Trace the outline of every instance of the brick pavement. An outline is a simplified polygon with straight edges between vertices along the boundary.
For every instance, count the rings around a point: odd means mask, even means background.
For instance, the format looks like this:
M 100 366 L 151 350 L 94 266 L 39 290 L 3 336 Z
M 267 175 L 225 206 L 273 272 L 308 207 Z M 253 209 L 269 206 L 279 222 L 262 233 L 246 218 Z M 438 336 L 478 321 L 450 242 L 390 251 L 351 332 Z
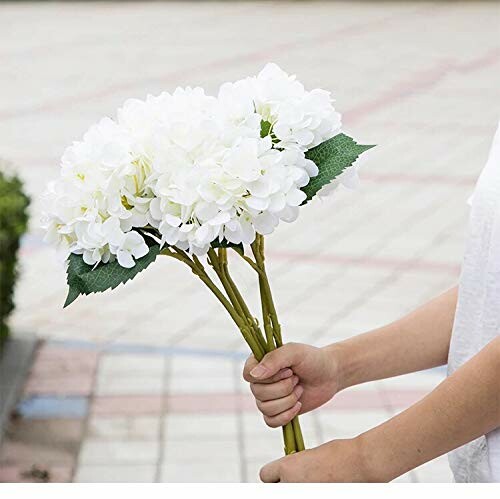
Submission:
M 498 3 L 477 1 L 468 3 L 378 2 L 199 2 L 62 4 L 26 3 L 2 4 L 0 123 L 0 156 L 12 160 L 34 198 L 31 229 L 22 248 L 22 272 L 12 324 L 17 331 L 35 331 L 43 340 L 5 444 L 0 448 L 0 481 L 48 479 L 55 481 L 255 481 L 260 464 L 279 455 L 280 435 L 262 425 L 239 375 L 246 349 L 213 298 L 175 261 L 162 261 L 126 286 L 103 295 L 83 298 L 62 312 L 65 291 L 64 270 L 41 240 L 37 229 L 38 197 L 47 179 L 57 174 L 58 160 L 65 146 L 105 113 L 111 114 L 124 99 L 195 83 L 213 91 L 220 82 L 251 74 L 272 59 L 307 83 L 333 90 L 347 130 L 364 142 L 380 144 L 366 159 L 361 189 L 308 205 L 294 226 L 284 226 L 269 238 L 269 267 L 286 339 L 323 344 L 387 323 L 456 282 L 460 266 L 467 215 L 466 200 L 483 165 L 499 112 L 500 48 Z M 303 418 L 307 442 L 310 446 L 332 438 L 354 435 L 386 419 L 422 396 L 443 378 L 443 369 L 357 387 L 339 395 L 329 406 Z M 447 481 L 451 478 L 443 457 L 403 477 L 400 481 Z M 236 262 L 234 274 L 255 303 L 253 276 Z

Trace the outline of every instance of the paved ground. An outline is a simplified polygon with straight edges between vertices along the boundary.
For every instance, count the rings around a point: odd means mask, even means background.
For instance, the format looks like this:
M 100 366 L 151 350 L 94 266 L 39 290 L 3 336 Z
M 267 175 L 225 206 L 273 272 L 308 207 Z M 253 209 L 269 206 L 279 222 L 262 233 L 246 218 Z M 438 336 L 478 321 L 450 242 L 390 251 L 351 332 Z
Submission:
M 0 155 L 12 160 L 34 198 L 32 228 L 22 249 L 22 273 L 12 325 L 18 331 L 34 331 L 44 340 L 0 455 L 0 481 L 47 479 L 59 481 L 254 481 L 260 464 L 281 454 L 280 432 L 265 429 L 240 378 L 241 364 L 246 354 L 241 341 L 217 304 L 179 263 L 164 260 L 124 288 L 96 297 L 83 298 L 66 310 L 61 309 L 65 294 L 64 271 L 51 250 L 42 245 L 37 227 L 38 205 L 36 198 L 48 178 L 56 175 L 62 149 L 103 114 L 111 114 L 125 98 L 196 83 L 213 90 L 221 82 L 254 73 L 268 61 L 275 61 L 309 84 L 333 89 L 347 129 L 365 142 L 380 144 L 367 158 L 362 189 L 309 205 L 293 227 L 283 227 L 270 238 L 268 260 L 286 338 L 322 345 L 389 322 L 457 281 L 467 219 L 466 200 L 483 165 L 499 112 L 500 80 L 499 4 L 476 2 L 468 3 L 380 2 L 233 2 L 81 4 L 3 3 L 0 7 L 1 30 Z M 339 395 L 328 407 L 302 418 L 309 447 L 331 438 L 354 435 L 386 419 L 422 396 L 442 379 L 444 369 L 358 387 Z M 450 481 L 445 459 L 440 459 L 400 478 L 404 481 Z M 236 263 L 235 273 L 247 293 L 255 292 L 252 276 Z

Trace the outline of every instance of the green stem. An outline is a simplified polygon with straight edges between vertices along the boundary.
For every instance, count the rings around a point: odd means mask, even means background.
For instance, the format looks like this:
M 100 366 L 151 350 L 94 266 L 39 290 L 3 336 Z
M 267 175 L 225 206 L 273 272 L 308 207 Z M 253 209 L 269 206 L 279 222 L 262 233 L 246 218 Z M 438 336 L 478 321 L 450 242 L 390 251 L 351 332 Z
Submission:
M 222 274 L 233 294 L 242 311 L 242 315 L 249 324 L 252 329 L 257 340 L 265 352 L 268 352 L 266 342 L 258 325 L 256 318 L 251 313 L 245 301 L 229 272 L 228 266 L 227 251 L 225 248 L 219 248 L 219 262 Z
M 264 243 L 264 237 L 258 234 L 255 241 L 251 246 L 257 266 L 260 270 L 259 275 L 259 285 L 261 296 L 263 315 L 268 318 L 272 325 L 267 324 L 266 335 L 268 338 L 268 344 L 274 346 L 270 338 L 268 331 L 271 325 L 275 343 L 278 347 L 283 345 L 280 325 L 275 307 L 269 282 L 265 268 Z M 283 432 L 285 443 L 285 453 L 288 454 L 294 452 L 301 451 L 305 449 L 303 437 L 298 417 L 296 416 L 292 421 L 283 427 Z M 266 329 L 266 321 L 264 325 Z
M 249 346 L 253 354 L 257 360 L 261 360 L 266 353 L 255 339 L 250 329 L 241 318 L 233 307 L 229 300 L 225 297 L 221 290 L 215 285 L 206 272 L 203 266 L 197 257 L 193 255 L 193 260 L 182 250 L 174 247 L 175 253 L 169 250 L 162 253 L 164 254 L 173 257 L 187 264 L 192 270 L 212 292 L 226 309 L 233 320 L 238 327 L 243 337 Z
M 219 255 L 211 248 L 208 253 L 209 262 L 220 280 L 228 296 L 227 298 L 209 276 L 200 260 L 194 255 L 190 258 L 186 252 L 178 248 L 167 248 L 161 253 L 172 257 L 188 265 L 192 270 L 212 292 L 226 309 L 245 339 L 256 359 L 260 361 L 266 353 L 282 345 L 281 331 L 269 284 L 264 265 L 264 249 L 262 236 L 258 235 L 252 246 L 255 262 L 246 256 L 242 256 L 257 272 L 259 276 L 259 286 L 266 339 L 265 340 L 255 319 L 251 314 L 242 296 L 228 271 L 227 254 L 225 249 L 219 250 Z M 285 453 L 290 454 L 304 449 L 304 443 L 298 417 L 295 417 L 292 421 L 283 427 L 283 434 L 285 445 Z
M 269 311 L 267 301 L 265 297 L 265 291 L 264 291 L 261 278 L 259 276 L 259 287 L 261 299 L 261 303 L 263 322 L 267 343 L 267 347 L 269 351 L 274 350 L 275 346 L 275 342 Z
M 283 343 L 281 333 L 281 327 L 279 323 L 275 306 L 272 298 L 272 294 L 265 268 L 264 245 L 264 237 L 258 233 L 253 244 L 252 242 L 251 248 L 255 258 L 258 267 L 260 271 L 259 274 L 259 284 L 261 291 L 261 296 L 264 296 L 263 300 L 265 301 L 272 325 L 275 339 L 277 346 L 282 346 Z
M 296 443 L 297 451 L 300 451 L 305 450 L 305 446 L 301 428 L 298 416 L 295 416 L 291 422 L 294 432 L 295 439 Z
M 208 257 L 210 265 L 211 265 L 219 278 L 233 306 L 241 317 L 245 316 L 243 309 L 235 294 L 233 289 L 228 280 L 225 274 L 221 256 L 221 253 L 218 257 L 216 253 L 212 248 L 208 252 Z
M 296 441 L 294 433 L 294 429 L 292 423 L 290 422 L 283 426 L 282 428 L 284 443 L 284 447 L 285 455 L 293 454 L 293 453 L 297 452 Z
M 262 359 L 266 352 L 266 345 L 259 328 L 257 326 L 254 319 L 251 315 L 249 310 L 234 282 L 230 277 L 227 268 L 227 254 L 225 248 L 219 248 L 219 256 L 211 247 L 208 252 L 209 263 L 210 263 L 222 284 L 233 306 L 239 315 L 243 323 L 244 323 L 253 339 L 252 341 L 257 344 L 259 349 L 258 360 Z

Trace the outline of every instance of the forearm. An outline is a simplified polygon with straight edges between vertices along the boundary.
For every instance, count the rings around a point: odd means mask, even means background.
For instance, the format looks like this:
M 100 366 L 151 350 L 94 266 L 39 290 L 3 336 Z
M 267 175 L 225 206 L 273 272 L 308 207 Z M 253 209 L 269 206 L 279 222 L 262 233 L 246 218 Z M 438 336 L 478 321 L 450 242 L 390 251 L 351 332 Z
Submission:
M 481 436 L 500 426 L 500 337 L 489 344 L 485 348 L 448 378 L 422 400 L 390 420 L 358 437 L 362 451 L 363 461 L 369 481 L 389 481 L 422 464 Z
M 457 299 L 457 288 L 452 288 L 396 322 L 375 330 L 325 348 L 335 351 L 337 358 L 341 358 L 341 387 L 344 388 L 369 381 L 387 378 L 446 364 Z

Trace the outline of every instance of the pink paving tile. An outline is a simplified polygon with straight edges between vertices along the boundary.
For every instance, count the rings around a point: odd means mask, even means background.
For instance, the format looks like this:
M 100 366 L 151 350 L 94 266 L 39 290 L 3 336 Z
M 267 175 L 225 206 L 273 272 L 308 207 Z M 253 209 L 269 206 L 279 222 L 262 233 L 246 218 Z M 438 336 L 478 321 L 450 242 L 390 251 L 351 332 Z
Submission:
M 100 353 L 98 350 L 94 350 L 79 348 L 71 348 L 60 346 L 55 346 L 48 344 L 43 344 L 39 349 L 37 355 L 37 360 L 43 361 L 48 360 L 54 360 L 72 358 L 92 360 L 96 361 Z
M 268 252 L 271 257 L 277 260 L 283 260 L 307 262 L 311 262 L 315 264 L 338 264 L 355 265 L 359 267 L 390 268 L 399 267 L 403 267 L 407 269 L 416 269 L 421 271 L 434 272 L 441 272 L 445 273 L 458 274 L 460 270 L 460 265 L 450 263 L 427 261 L 419 259 L 391 258 L 356 256 L 351 257 L 343 255 L 327 254 L 320 254 L 309 252 L 279 251 Z
M 0 482 L 41 482 L 45 481 L 58 482 L 70 481 L 83 432 L 83 421 L 79 420 L 51 419 L 38 420 L 34 421 L 17 418 L 10 421 L 7 428 L 7 437 L 0 450 Z
M 33 483 L 31 482 L 40 483 L 56 483 L 71 482 L 73 471 L 72 467 L 58 466 L 41 467 L 21 466 L 0 466 L 0 483 Z
M 198 393 L 200 394 L 178 395 L 167 397 L 167 412 L 178 412 L 193 413 L 200 412 L 204 413 L 233 412 L 237 410 L 247 411 L 251 411 L 255 410 L 255 399 L 250 395 L 246 395 L 230 393 L 218 393 L 208 394 Z M 333 409 L 373 409 L 386 408 L 386 401 L 379 392 L 369 390 L 365 392 L 358 391 L 354 392 L 343 392 L 336 396 L 334 400 L 325 406 L 328 408 Z
M 231 393 L 217 393 L 215 394 L 201 394 L 175 395 L 167 397 L 167 411 L 181 413 L 194 413 L 199 412 L 206 413 L 235 412 L 240 402 L 240 395 Z
M 24 395 L 76 395 L 85 396 L 91 394 L 93 383 L 93 376 L 88 374 L 65 376 L 60 377 L 56 376 L 47 377 L 34 375 L 32 373 L 24 389 Z
M 163 400 L 161 396 L 99 396 L 94 398 L 90 410 L 91 414 L 96 415 L 152 415 L 161 413 L 162 409 Z
M 32 374 L 37 376 L 56 375 L 61 376 L 68 372 L 89 373 L 94 372 L 96 367 L 99 356 L 99 352 L 87 350 L 75 349 L 70 349 L 58 347 L 42 346 L 38 351 L 31 370 Z
M 96 363 L 83 359 L 75 359 L 69 358 L 64 360 L 35 362 L 30 371 L 30 375 L 38 378 L 43 377 L 59 377 L 59 378 L 73 374 L 86 375 L 92 375 L 96 369 Z
M 29 467 L 34 466 L 41 467 L 53 465 L 59 465 L 69 467 L 74 465 L 75 456 L 73 451 L 49 443 L 43 444 L 39 444 L 32 442 L 19 442 L 7 441 L 2 444 L 0 452 L 0 467 L 9 466 L 24 466 Z
M 83 433 L 84 421 L 76 419 L 59 419 L 55 418 L 47 419 L 30 420 L 17 418 L 9 422 L 7 429 L 8 440 L 12 441 L 37 444 L 43 446 L 61 447 L 76 453 Z

